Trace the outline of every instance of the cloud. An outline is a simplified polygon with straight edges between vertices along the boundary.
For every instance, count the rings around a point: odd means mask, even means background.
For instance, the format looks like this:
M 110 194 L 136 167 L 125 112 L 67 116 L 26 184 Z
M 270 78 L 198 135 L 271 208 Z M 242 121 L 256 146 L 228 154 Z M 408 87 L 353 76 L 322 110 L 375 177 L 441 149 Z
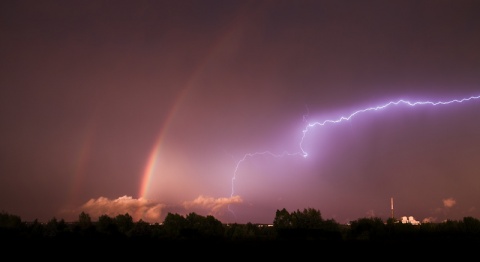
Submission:
M 225 212 L 230 204 L 238 204 L 243 202 L 240 196 L 235 196 L 227 198 L 214 198 L 201 195 L 192 201 L 185 201 L 180 205 L 169 205 L 156 201 L 140 198 L 136 199 L 129 196 L 123 196 L 116 199 L 111 199 L 104 197 L 100 197 L 96 199 L 91 199 L 82 205 L 80 207 L 60 212 L 61 216 L 68 216 L 74 221 L 78 220 L 78 217 L 81 212 L 86 212 L 94 222 L 102 215 L 106 215 L 113 218 L 119 215 L 123 215 L 127 213 L 136 221 L 142 220 L 151 223 L 162 223 L 167 213 L 172 213 L 179 214 L 184 216 L 191 212 L 194 212 L 200 215 L 212 215 L 219 219 Z
M 437 220 L 442 220 L 446 219 L 447 215 L 450 211 L 450 207 L 451 209 L 455 204 L 456 206 L 456 200 L 450 197 L 451 198 L 442 199 L 443 207 L 438 207 L 432 210 L 435 216 L 426 218 L 422 221 L 427 222 L 434 222 Z
M 134 221 L 142 220 L 151 223 L 156 222 L 160 222 L 163 212 L 162 212 L 166 205 L 158 202 L 148 200 L 144 198 L 135 199 L 129 196 L 123 196 L 112 200 L 105 197 L 100 197 L 96 199 L 91 199 L 77 209 L 68 211 L 71 213 L 75 213 L 79 214 L 82 212 L 89 214 L 93 221 L 98 220 L 99 216 L 106 215 L 110 217 L 115 217 L 118 215 L 123 215 L 127 213 L 132 216 Z
M 228 198 L 222 197 L 224 198 L 218 198 L 208 197 L 201 195 L 192 201 L 187 201 L 183 202 L 183 207 L 187 210 L 205 210 L 209 214 L 214 216 L 217 215 L 222 215 L 227 208 L 231 204 L 238 204 L 243 202 L 240 196 L 233 196 Z
M 445 208 L 450 208 L 456 204 L 456 201 L 452 198 L 446 198 L 448 199 L 443 199 L 443 204 Z

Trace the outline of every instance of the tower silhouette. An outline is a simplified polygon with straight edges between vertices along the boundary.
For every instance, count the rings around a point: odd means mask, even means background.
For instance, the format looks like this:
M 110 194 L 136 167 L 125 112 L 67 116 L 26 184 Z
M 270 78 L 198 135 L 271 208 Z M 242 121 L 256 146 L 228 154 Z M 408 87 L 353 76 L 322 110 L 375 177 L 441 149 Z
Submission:
M 391 218 L 394 219 L 394 210 L 393 201 L 393 197 L 391 197 Z

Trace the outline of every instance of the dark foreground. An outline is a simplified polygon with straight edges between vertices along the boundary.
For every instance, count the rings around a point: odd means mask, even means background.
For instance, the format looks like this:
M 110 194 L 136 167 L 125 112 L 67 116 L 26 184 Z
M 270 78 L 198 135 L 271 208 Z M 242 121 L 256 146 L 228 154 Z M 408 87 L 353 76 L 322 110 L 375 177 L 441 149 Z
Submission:
M 230 261 L 266 259 L 291 259 L 295 261 L 306 259 L 315 261 L 324 260 L 366 259 L 371 260 L 396 260 L 401 259 L 406 261 L 422 259 L 453 259 L 457 261 L 470 260 L 478 256 L 480 249 L 480 241 L 468 239 L 446 239 L 423 241 L 418 241 L 414 239 L 382 241 L 374 240 L 304 240 L 300 239 L 278 240 L 218 240 L 204 239 L 172 240 L 107 239 L 78 239 L 50 240 L 46 239 L 38 240 L 20 240 L 4 241 L 1 247 L 2 257 L 8 257 L 12 260 L 37 259 L 62 260 L 89 260 L 93 259 L 98 260 L 105 259 L 109 261 L 116 260 L 130 260 L 147 259 L 157 261 L 167 260 L 205 259 L 216 261 Z

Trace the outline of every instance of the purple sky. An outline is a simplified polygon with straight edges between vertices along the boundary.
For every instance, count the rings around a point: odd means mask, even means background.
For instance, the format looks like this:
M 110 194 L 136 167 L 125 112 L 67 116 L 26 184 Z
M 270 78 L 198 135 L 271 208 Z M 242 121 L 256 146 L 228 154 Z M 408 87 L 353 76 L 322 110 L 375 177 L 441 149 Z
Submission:
M 1 1 L 0 6 L 0 210 L 20 216 L 24 220 L 48 221 L 54 217 L 74 221 L 83 210 L 95 219 L 102 214 L 113 216 L 127 212 L 136 219 L 161 223 L 167 213 L 211 215 L 226 223 L 272 223 L 277 209 L 292 211 L 314 208 L 320 211 L 323 218 L 345 223 L 359 218 L 375 216 L 386 219 L 391 215 L 390 200 L 393 196 L 395 217 L 412 216 L 417 220 L 438 222 L 470 216 L 480 218 L 480 99 L 442 105 L 390 106 L 382 110 L 359 113 L 349 120 L 309 128 L 302 141 L 303 132 L 308 124 L 347 117 L 356 111 L 398 100 L 443 102 L 480 96 L 480 1 L 320 1 Z M 301 157 L 302 150 L 309 153 L 307 158 Z M 274 156 L 285 152 L 296 155 Z

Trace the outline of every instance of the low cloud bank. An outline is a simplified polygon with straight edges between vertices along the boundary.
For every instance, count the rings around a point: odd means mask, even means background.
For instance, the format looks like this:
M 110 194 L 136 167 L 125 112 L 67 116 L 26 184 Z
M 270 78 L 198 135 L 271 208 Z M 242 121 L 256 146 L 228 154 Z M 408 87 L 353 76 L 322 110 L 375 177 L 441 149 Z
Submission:
M 87 213 L 94 222 L 102 215 L 106 215 L 113 218 L 119 215 L 123 215 L 127 213 L 136 221 L 142 220 L 151 223 L 161 223 L 169 212 L 185 216 L 189 213 L 194 212 L 200 215 L 211 215 L 220 220 L 228 210 L 229 204 L 241 204 L 243 201 L 240 196 L 235 196 L 227 198 L 220 198 L 208 197 L 202 195 L 191 201 L 185 201 L 181 204 L 177 205 L 170 205 L 158 201 L 141 198 L 136 199 L 130 196 L 123 196 L 116 199 L 110 199 L 106 197 L 100 197 L 96 199 L 91 199 L 79 207 L 72 210 L 63 210 L 60 215 L 71 217 L 77 216 L 73 220 L 78 219 L 78 215 L 82 212 Z

